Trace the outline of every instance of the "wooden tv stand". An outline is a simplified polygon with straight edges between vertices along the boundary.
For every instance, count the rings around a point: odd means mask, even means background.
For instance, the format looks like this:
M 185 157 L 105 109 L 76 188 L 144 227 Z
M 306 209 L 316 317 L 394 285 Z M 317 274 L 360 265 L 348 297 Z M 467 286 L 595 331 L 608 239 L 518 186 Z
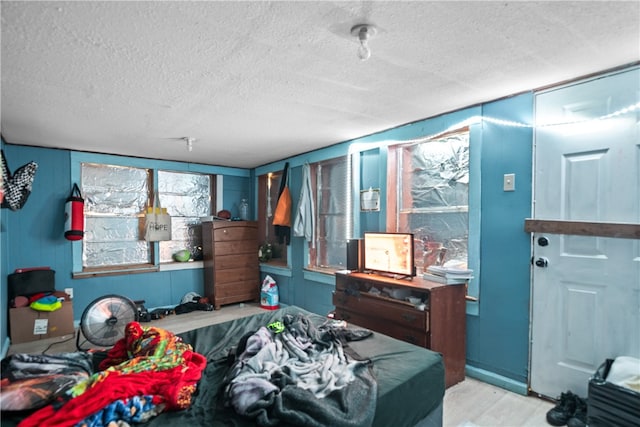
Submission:
M 415 277 L 411 280 L 400 280 L 376 274 L 336 272 L 336 289 L 333 295 L 333 303 L 335 307 L 335 318 L 411 343 L 439 352 L 443 355 L 445 367 L 446 388 L 464 380 L 466 356 L 466 284 L 442 284 Z M 426 302 L 423 311 L 413 304 L 400 298 L 408 294 Z M 374 288 L 382 292 L 385 288 L 397 298 L 392 298 L 376 292 L 370 292 Z

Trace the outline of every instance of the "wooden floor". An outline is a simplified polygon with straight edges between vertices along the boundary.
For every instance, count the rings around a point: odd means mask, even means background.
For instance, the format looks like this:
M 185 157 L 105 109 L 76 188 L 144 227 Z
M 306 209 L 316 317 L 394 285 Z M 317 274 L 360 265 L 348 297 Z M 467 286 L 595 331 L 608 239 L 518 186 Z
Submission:
M 493 427 L 550 426 L 546 421 L 546 412 L 555 405 L 548 401 L 532 396 L 525 396 L 510 392 L 504 389 L 468 377 L 463 381 L 446 390 L 444 401 L 444 427 L 467 427 L 482 426 Z
M 444 427 L 467 427 L 482 426 L 493 427 L 548 426 L 545 419 L 546 412 L 554 406 L 552 403 L 538 398 L 520 395 L 471 378 L 467 378 L 462 382 L 446 390 L 444 401 Z M 210 312 L 200 311 L 178 315 L 167 316 L 166 318 L 143 324 L 163 328 L 175 333 L 179 333 L 201 327 L 263 312 L 259 305 L 246 303 L 224 306 L 222 309 Z M 48 354 L 76 351 L 76 338 L 73 334 L 61 337 L 14 345 L 10 347 L 8 354 L 21 353 L 42 353 L 45 349 Z M 81 348 L 95 347 L 80 338 Z

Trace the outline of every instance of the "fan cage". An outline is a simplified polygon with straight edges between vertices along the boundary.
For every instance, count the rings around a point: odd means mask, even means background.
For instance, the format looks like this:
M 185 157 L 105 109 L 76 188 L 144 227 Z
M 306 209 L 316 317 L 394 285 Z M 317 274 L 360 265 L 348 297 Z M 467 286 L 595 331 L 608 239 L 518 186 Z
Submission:
M 137 307 L 133 301 L 121 295 L 112 294 L 102 296 L 92 301 L 84 310 L 80 322 L 80 329 L 86 340 L 97 346 L 106 347 L 111 347 L 119 340 L 124 337 L 126 325 L 130 322 L 137 320 Z

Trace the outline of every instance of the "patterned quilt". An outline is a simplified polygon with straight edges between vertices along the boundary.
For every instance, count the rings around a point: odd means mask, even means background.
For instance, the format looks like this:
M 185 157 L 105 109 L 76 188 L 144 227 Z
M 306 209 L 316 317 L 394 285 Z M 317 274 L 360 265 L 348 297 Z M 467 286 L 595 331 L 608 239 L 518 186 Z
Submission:
M 36 426 L 89 426 L 94 427 L 105 426 L 112 422 L 119 422 L 121 426 L 129 422 L 141 422 L 164 411 L 179 410 L 189 407 L 198 382 L 206 365 L 206 359 L 169 331 L 153 327 L 143 327 L 137 322 L 131 322 L 126 326 L 125 335 L 109 352 L 100 365 L 100 371 L 73 386 L 63 398 L 35 412 L 21 422 L 19 427 Z

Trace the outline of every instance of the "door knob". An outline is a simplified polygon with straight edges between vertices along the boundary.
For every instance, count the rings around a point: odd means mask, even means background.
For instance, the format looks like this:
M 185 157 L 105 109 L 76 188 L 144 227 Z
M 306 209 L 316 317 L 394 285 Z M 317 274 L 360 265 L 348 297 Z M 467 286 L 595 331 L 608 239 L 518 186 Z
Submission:
M 539 267 L 543 267 L 543 268 L 548 266 L 548 259 L 543 257 L 539 257 L 535 262 L 535 265 Z
M 549 241 L 548 238 L 543 236 L 538 238 L 538 245 L 544 247 L 549 245 Z

